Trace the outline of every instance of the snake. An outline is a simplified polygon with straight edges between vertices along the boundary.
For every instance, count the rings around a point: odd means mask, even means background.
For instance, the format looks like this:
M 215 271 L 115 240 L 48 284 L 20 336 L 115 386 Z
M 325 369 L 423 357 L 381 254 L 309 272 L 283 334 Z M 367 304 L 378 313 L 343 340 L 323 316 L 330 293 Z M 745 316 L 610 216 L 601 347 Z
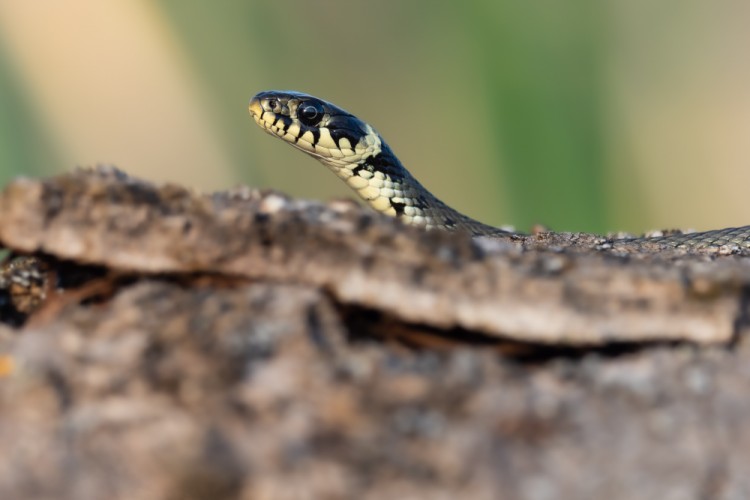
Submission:
M 372 126 L 334 104 L 310 95 L 294 91 L 269 90 L 258 93 L 249 101 L 249 112 L 257 124 L 266 132 L 279 138 L 317 160 L 333 172 L 358 194 L 368 205 L 378 212 L 394 217 L 408 225 L 451 231 L 463 231 L 474 237 L 505 238 L 524 234 L 492 226 L 473 219 L 441 201 L 419 182 L 404 166 L 381 136 Z M 690 232 L 638 238 L 632 237 L 617 242 L 623 247 L 641 248 L 644 243 L 679 249 L 728 249 L 730 253 L 750 254 L 750 225 L 699 232 Z

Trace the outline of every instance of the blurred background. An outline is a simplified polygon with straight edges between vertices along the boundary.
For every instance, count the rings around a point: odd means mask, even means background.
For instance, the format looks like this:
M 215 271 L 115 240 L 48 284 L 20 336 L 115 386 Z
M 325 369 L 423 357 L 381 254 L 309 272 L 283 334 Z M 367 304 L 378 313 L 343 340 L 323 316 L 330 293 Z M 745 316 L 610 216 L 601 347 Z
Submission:
M 42 175 L 97 163 L 113 163 L 132 174 L 159 181 L 175 181 L 204 190 L 222 189 L 240 183 L 277 189 L 305 198 L 353 197 L 345 185 L 311 159 L 261 132 L 247 114 L 247 100 L 260 89 L 295 89 L 333 101 L 374 125 L 415 175 L 440 198 L 468 214 L 494 225 L 511 224 L 524 231 L 537 222 L 559 230 L 607 231 L 681 227 L 702 229 L 750 223 L 746 199 L 750 178 L 750 3 L 737 1 L 665 0 L 509 0 L 370 2 L 346 0 L 227 0 L 220 2 L 173 0 L 7 0 L 0 2 L 0 182 L 18 175 Z

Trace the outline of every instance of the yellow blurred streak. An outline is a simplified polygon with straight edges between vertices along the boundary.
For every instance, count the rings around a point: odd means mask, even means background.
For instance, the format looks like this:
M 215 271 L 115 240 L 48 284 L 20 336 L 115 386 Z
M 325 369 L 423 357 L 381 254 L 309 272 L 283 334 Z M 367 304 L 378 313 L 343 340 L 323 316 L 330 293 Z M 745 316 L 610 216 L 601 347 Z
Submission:
M 5 355 L 0 355 L 0 378 L 5 377 L 10 375 L 14 372 L 15 366 L 15 362 L 11 356 Z
M 79 165 L 113 163 L 133 174 L 156 180 L 176 180 L 205 189 L 225 186 L 232 177 L 230 163 L 221 140 L 217 137 L 183 54 L 161 12 L 147 0 L 68 0 L 64 2 L 37 0 L 0 2 L 0 38 L 43 123 L 50 128 L 69 164 L 56 166 L 61 169 Z

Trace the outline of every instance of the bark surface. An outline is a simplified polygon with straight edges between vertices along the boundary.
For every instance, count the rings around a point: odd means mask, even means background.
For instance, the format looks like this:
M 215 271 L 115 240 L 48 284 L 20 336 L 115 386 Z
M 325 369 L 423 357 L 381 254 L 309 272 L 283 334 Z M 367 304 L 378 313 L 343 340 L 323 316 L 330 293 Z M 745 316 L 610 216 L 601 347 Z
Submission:
M 0 241 L 10 251 L 0 281 L 0 411 L 0 498 L 127 499 L 482 498 L 744 498 L 750 496 L 750 429 L 750 348 L 746 341 L 750 261 L 742 257 L 660 251 L 623 254 L 615 240 L 592 235 L 543 233 L 506 240 L 472 240 L 468 235 L 420 231 L 342 201 L 325 204 L 295 200 L 275 192 L 243 188 L 205 195 L 172 185 L 157 186 L 112 169 L 94 169 L 48 179 L 15 181 L 0 196 Z

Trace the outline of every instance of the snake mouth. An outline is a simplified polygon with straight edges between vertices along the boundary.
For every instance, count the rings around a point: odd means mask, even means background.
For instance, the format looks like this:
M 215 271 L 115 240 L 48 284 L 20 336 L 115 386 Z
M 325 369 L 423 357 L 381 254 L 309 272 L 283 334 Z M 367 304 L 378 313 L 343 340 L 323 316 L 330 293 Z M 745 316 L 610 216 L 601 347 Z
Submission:
M 312 145 L 308 146 L 301 140 L 299 126 L 293 127 L 294 121 L 291 117 L 265 109 L 263 103 L 258 97 L 254 97 L 250 102 L 248 106 L 249 111 L 255 122 L 269 134 L 276 136 L 309 153 L 315 153 L 314 149 Z
M 250 100 L 248 108 L 251 114 L 256 120 L 260 117 L 263 112 L 263 108 L 261 102 L 257 97 L 254 97 Z
M 282 117 L 272 111 L 265 109 L 262 102 L 258 97 L 253 97 L 248 105 L 248 109 L 251 115 L 258 125 L 268 132 L 283 138 L 286 133 L 286 127 L 282 129 L 276 125 Z

